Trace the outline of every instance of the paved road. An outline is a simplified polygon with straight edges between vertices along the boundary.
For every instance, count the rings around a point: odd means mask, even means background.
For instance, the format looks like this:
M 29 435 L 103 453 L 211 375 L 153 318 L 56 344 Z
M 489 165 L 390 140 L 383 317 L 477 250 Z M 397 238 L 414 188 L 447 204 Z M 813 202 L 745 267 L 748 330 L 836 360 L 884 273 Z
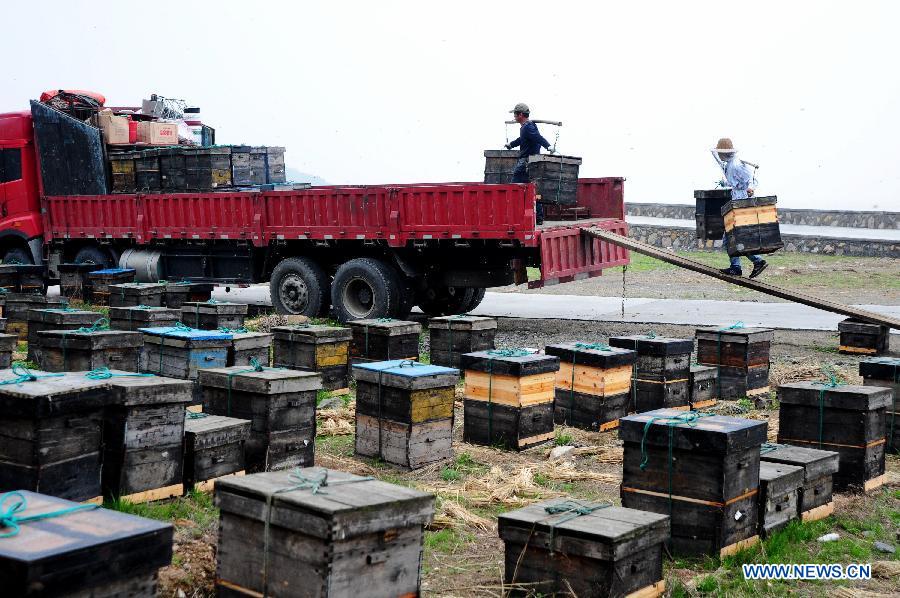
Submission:
M 786 224 L 780 224 L 780 230 L 782 234 L 786 234 L 827 238 L 861 239 L 872 240 L 900 241 L 900 229 L 871 229 L 844 227 L 822 226 L 810 226 Z M 649 225 L 666 227 L 696 229 L 695 221 L 669 218 L 658 218 L 642 216 L 635 216 L 627 215 L 626 220 L 629 224 L 638 225 Z

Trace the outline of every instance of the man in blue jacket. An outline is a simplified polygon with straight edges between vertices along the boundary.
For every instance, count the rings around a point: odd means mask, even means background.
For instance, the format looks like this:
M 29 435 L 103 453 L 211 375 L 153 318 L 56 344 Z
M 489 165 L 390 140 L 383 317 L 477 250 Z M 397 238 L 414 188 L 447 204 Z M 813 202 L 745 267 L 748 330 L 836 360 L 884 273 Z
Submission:
M 550 150 L 550 144 L 540 133 L 536 124 L 529 120 L 530 110 L 526 104 L 518 103 L 510 112 L 514 114 L 515 121 L 520 124 L 520 136 L 506 145 L 506 149 L 520 147 L 518 160 L 513 175 L 512 183 L 529 183 L 527 172 L 528 156 L 540 154 L 541 147 Z M 536 224 L 543 224 L 543 207 L 542 203 L 536 203 Z

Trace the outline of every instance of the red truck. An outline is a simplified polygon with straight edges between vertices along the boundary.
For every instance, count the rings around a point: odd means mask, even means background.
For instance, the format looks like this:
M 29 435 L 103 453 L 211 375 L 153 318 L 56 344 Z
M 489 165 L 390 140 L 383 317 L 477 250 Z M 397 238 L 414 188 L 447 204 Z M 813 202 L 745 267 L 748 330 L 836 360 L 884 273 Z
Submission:
M 531 184 L 492 185 L 480 183 L 407 184 L 314 187 L 300 190 L 219 191 L 200 193 L 60 193 L 57 182 L 48 188 L 49 172 L 81 189 L 98 189 L 93 180 L 106 174 L 74 163 L 60 147 L 71 149 L 72 137 L 60 142 L 60 131 L 71 125 L 66 119 L 84 124 L 61 113 L 47 124 L 33 101 L 32 112 L 0 113 L 0 256 L 3 262 L 46 264 L 52 281 L 60 263 L 88 263 L 136 268 L 138 281 L 189 280 L 234 285 L 269 282 L 273 305 L 280 313 L 324 315 L 332 308 L 340 320 L 368 317 L 405 317 L 416 304 L 427 314 L 456 314 L 470 311 L 481 302 L 486 288 L 523 283 L 536 287 L 600 275 L 603 269 L 629 263 L 627 250 L 581 235 L 580 228 L 593 225 L 624 234 L 623 178 L 580 179 L 578 203 L 589 208 L 591 219 L 535 225 L 535 190 Z M 540 279 L 528 281 L 527 267 L 540 268 Z M 87 144 L 103 144 L 89 132 Z

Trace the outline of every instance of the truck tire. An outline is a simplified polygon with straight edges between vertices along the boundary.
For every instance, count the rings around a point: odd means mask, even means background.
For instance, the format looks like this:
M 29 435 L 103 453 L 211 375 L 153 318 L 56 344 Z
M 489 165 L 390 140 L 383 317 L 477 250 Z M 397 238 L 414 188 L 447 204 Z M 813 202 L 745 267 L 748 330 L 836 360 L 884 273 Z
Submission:
M 33 261 L 32 257 L 28 251 L 21 248 L 16 247 L 8 250 L 3 254 L 2 263 L 5 264 L 9 264 L 32 265 Z
M 275 266 L 270 279 L 270 293 L 273 306 L 278 313 L 317 317 L 326 313 L 329 307 L 329 278 L 319 264 L 308 258 L 285 258 Z
M 475 293 L 475 289 L 471 287 L 444 287 L 428 291 L 426 296 L 419 302 L 419 306 L 426 315 L 433 316 L 439 316 L 454 315 L 466 313 Z
M 485 296 L 486 290 L 485 288 L 474 288 L 473 291 L 472 297 L 469 302 L 465 307 L 464 313 L 468 313 L 472 311 L 480 305 L 483 300 Z
M 102 266 L 105 268 L 111 268 L 115 266 L 112 258 L 108 252 L 96 246 L 89 245 L 81 248 L 77 253 L 73 263 L 80 264 L 94 264 Z
M 370 318 L 395 317 L 399 316 L 401 301 L 401 287 L 396 273 L 391 266 L 372 258 L 355 258 L 344 263 L 337 270 L 331 290 L 332 303 L 336 318 L 343 322 L 357 319 Z

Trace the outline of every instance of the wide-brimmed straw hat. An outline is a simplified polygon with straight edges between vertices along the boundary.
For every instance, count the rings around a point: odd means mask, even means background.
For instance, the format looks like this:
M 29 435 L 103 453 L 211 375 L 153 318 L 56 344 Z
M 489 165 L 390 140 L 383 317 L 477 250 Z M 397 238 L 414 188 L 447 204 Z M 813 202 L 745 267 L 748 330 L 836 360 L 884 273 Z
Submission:
M 729 138 L 720 138 L 716 146 L 713 150 L 718 153 L 736 153 L 732 140 Z

